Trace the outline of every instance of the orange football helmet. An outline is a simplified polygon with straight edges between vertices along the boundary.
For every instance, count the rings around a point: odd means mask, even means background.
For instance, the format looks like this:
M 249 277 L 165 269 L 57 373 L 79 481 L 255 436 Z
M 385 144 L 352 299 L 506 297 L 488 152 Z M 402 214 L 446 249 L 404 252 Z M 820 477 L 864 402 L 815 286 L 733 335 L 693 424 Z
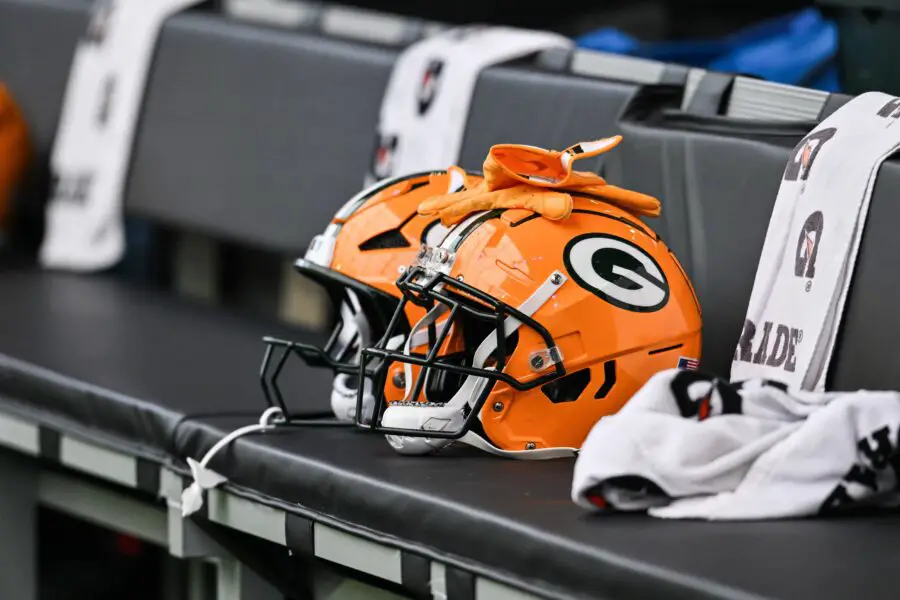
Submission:
M 471 214 L 455 226 L 440 245 L 423 247 L 415 262 L 396 283 L 404 297 L 394 312 L 398 323 L 413 304 L 428 312 L 408 330 L 411 337 L 428 329 L 427 343 L 416 352 L 417 343 L 394 349 L 386 342 L 403 331 L 389 327 L 378 344 L 362 349 L 359 373 L 372 379 L 375 394 L 373 417 L 357 425 L 384 434 L 395 449 L 404 454 L 427 454 L 456 440 L 495 454 L 521 458 L 549 458 L 574 454 L 598 419 L 617 412 L 656 371 L 681 366 L 693 367 L 701 352 L 701 312 L 692 287 L 676 257 L 650 228 L 626 211 L 598 198 L 573 193 L 573 208 L 569 218 L 553 221 L 525 209 L 497 209 Z M 359 393 L 360 407 L 373 402 Z
M 9 91 L 4 84 L 0 83 L 0 229 L 6 224 L 11 206 L 13 190 L 21 182 L 30 161 L 32 152 L 28 129 L 20 109 Z
M 296 420 L 299 415 L 292 414 L 277 383 L 288 357 L 295 354 L 312 366 L 331 369 L 335 375 L 331 401 L 332 410 L 338 419 L 352 422 L 357 415 L 357 389 L 363 392 L 361 419 L 366 420 L 371 402 L 371 383 L 357 378 L 359 349 L 380 340 L 392 319 L 395 330 L 400 334 L 425 313 L 421 307 L 408 303 L 398 312 L 400 293 L 395 284 L 396 280 L 414 260 L 422 244 L 432 246 L 440 243 L 447 231 L 437 218 L 418 215 L 417 207 L 427 197 L 463 189 L 466 175 L 445 171 L 435 171 L 402 176 L 380 182 L 364 190 L 349 200 L 336 214 L 324 232 L 314 238 L 306 254 L 294 263 L 297 271 L 322 285 L 328 292 L 338 317 L 325 346 L 268 337 L 264 338 L 266 350 L 259 376 L 268 405 L 280 408 L 286 421 Z

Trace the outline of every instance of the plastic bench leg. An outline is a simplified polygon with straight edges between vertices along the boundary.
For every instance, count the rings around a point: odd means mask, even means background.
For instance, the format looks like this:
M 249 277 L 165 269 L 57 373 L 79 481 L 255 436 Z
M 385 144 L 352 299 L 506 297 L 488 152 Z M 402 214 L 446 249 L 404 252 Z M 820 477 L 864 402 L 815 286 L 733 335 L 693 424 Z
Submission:
M 232 558 L 220 558 L 218 564 L 216 582 L 216 600 L 283 600 L 283 597 L 277 589 L 254 573 L 248 568 L 237 560 Z
M 37 600 L 37 510 L 39 499 L 39 466 L 34 459 L 0 448 L 0 541 L 0 574 L 0 597 L 4 600 Z

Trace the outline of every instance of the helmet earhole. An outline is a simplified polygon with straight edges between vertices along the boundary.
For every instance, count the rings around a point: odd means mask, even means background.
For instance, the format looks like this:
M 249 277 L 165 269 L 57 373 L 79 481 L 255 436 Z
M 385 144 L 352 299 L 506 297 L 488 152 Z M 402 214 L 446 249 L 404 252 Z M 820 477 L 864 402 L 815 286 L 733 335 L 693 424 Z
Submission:
M 393 374 L 392 379 L 392 384 L 396 387 L 400 389 L 405 389 L 406 385 L 404 372 L 398 371 Z

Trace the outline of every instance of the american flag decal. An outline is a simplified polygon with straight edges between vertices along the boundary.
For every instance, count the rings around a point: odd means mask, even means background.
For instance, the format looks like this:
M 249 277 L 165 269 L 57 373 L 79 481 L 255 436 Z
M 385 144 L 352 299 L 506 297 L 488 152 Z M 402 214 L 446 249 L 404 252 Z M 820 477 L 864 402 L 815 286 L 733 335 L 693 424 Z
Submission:
M 695 358 L 684 357 L 680 357 L 678 361 L 677 367 L 678 369 L 693 370 L 697 370 L 699 366 L 699 360 Z

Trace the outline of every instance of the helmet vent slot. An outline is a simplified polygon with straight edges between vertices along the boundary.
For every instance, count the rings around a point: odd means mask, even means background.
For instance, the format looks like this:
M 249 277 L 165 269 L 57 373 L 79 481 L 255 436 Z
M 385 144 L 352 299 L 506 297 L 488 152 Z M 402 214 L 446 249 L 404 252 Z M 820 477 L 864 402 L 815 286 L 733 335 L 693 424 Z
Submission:
M 590 383 L 591 376 L 589 367 L 569 374 L 541 386 L 541 390 L 544 394 L 551 402 L 556 403 L 572 402 L 578 399 Z
M 392 229 L 378 234 L 361 243 L 358 248 L 362 251 L 380 250 L 389 249 L 406 248 L 412 246 L 406 238 L 398 229 Z

